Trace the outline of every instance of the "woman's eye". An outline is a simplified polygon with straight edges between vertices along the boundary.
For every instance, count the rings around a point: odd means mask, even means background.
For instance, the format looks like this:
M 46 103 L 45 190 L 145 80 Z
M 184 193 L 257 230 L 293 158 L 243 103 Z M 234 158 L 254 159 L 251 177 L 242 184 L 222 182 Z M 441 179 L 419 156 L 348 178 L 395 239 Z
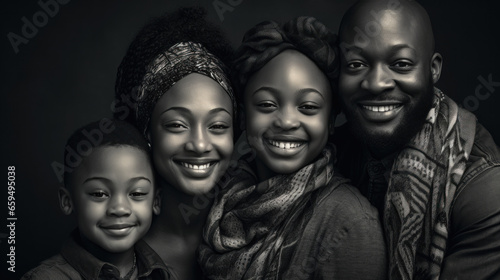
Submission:
M 209 127 L 209 128 L 213 130 L 224 130 L 230 128 L 230 126 L 223 124 L 215 124 Z
M 181 123 L 176 122 L 172 123 L 168 123 L 163 126 L 168 130 L 172 131 L 177 132 L 183 131 L 187 129 L 187 126 Z

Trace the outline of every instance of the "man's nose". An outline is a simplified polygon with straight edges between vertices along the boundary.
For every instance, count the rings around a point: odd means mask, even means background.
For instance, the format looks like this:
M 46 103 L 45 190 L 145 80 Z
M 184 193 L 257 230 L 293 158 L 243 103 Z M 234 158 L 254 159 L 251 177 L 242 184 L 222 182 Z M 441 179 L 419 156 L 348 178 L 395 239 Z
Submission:
M 395 87 L 395 83 L 392 72 L 387 66 L 383 65 L 377 65 L 372 67 L 364 78 L 361 84 L 361 87 L 366 90 L 373 94 L 379 94 L 387 90 L 391 89 Z

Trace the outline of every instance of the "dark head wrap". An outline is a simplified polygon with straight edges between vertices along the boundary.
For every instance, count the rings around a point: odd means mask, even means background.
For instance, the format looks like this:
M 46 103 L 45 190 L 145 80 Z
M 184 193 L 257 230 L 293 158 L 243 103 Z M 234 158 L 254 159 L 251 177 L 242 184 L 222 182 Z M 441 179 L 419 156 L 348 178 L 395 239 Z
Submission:
M 230 44 L 224 36 L 219 27 L 205 20 L 206 12 L 203 8 L 194 7 L 180 9 L 173 13 L 162 16 L 151 21 L 140 31 L 131 44 L 118 69 L 115 90 L 115 108 L 121 109 L 114 111 L 116 119 L 124 119 L 135 125 L 144 133 L 147 129 L 152 112 L 159 98 L 179 80 L 192 73 L 198 73 L 214 79 L 226 91 L 233 102 L 233 112 L 236 117 L 236 103 L 229 77 L 231 71 L 227 69 L 233 57 L 233 51 Z
M 310 59 L 322 70 L 329 80 L 334 91 L 336 90 L 336 81 L 338 77 L 339 69 L 339 54 L 337 46 L 337 35 L 333 33 L 325 26 L 314 18 L 302 16 L 292 20 L 281 26 L 277 23 L 273 21 L 264 21 L 248 31 L 244 36 L 242 44 L 237 51 L 234 66 L 237 73 L 237 78 L 240 85 L 240 89 L 243 89 L 251 75 L 260 69 L 268 62 L 283 51 L 289 49 L 297 50 L 305 55 Z M 339 105 L 334 97 L 333 107 L 335 112 L 339 112 Z

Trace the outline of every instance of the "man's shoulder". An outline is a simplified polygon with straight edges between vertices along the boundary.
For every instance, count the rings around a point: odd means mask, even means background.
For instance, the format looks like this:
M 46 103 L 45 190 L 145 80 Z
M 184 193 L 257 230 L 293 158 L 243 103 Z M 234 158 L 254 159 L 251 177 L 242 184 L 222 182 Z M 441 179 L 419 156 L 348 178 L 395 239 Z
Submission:
M 61 254 L 58 254 L 54 256 L 41 262 L 40 265 L 32 269 L 24 275 L 21 279 L 22 280 L 52 279 L 56 280 L 71 279 L 82 279 L 79 273 L 63 258 Z
M 498 147 L 490 133 L 481 125 L 477 123 L 472 149 L 470 153 L 469 158 L 466 164 L 466 169 L 462 177 L 460 187 L 464 187 L 474 182 L 478 176 L 494 176 L 495 174 L 500 172 L 499 165 L 500 167 L 500 148 Z M 484 172 L 492 168 L 495 171 L 486 173 Z M 495 183 L 498 181 L 491 181 L 491 183 Z

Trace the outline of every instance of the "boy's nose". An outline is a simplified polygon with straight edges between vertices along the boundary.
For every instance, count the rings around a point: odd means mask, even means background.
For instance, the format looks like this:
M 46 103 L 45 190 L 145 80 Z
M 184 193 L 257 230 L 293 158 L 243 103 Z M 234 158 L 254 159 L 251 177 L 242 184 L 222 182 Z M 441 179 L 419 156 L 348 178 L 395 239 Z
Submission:
M 117 197 L 112 197 L 108 208 L 107 209 L 107 215 L 116 216 L 129 216 L 131 213 L 130 204 L 127 198 L 122 196 L 115 196 Z

